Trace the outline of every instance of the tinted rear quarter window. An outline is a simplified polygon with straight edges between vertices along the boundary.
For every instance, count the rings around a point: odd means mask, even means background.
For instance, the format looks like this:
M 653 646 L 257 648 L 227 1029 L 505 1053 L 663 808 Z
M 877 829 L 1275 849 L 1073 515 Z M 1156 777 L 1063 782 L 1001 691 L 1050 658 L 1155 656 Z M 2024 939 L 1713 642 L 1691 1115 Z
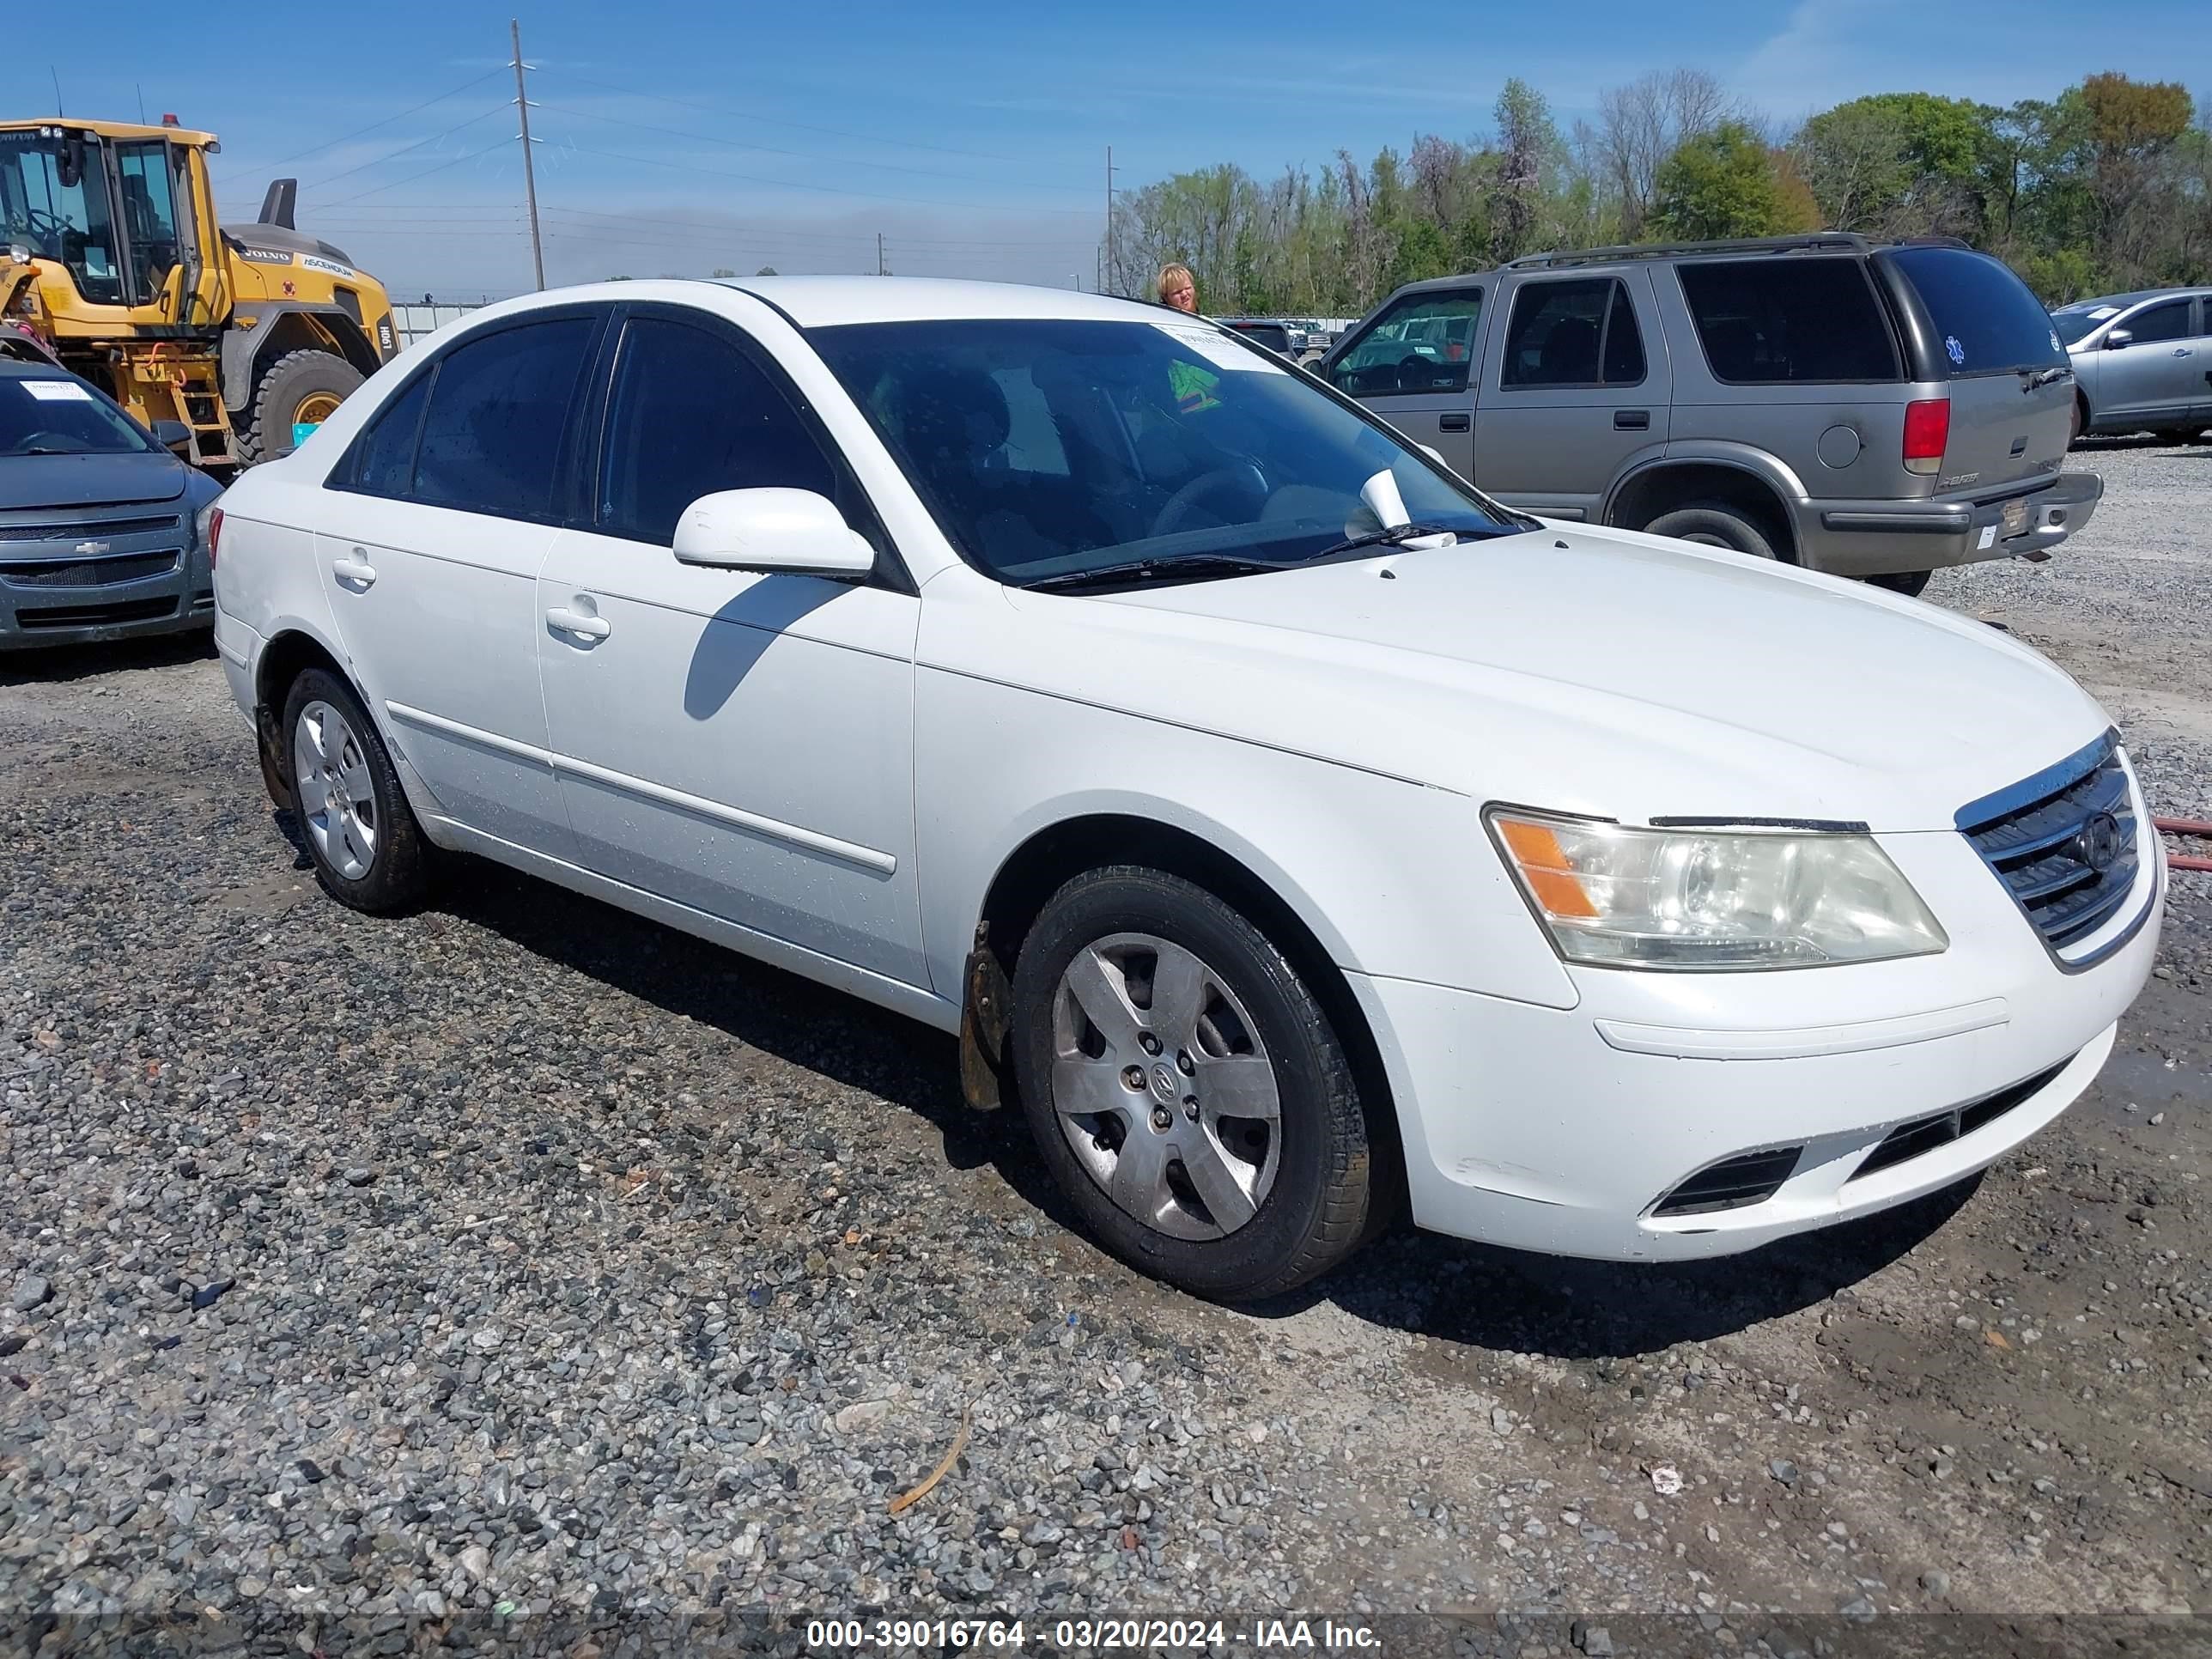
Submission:
M 1719 381 L 1743 385 L 1895 381 L 1902 377 L 1894 337 L 1860 258 L 1796 255 L 1771 259 L 1685 262 L 1676 269 L 1710 368 Z
M 1882 253 L 1917 295 L 1933 324 L 1939 369 L 1954 376 L 2065 365 L 2069 360 L 2044 307 L 2010 268 L 1992 257 L 1959 248 L 1927 246 L 1895 248 Z
M 375 416 L 357 441 L 347 466 L 340 471 L 345 486 L 372 495 L 402 497 L 410 491 L 423 409 L 436 371 L 435 368 L 418 376 Z
M 424 503 L 509 518 L 541 520 L 552 516 L 554 482 L 570 405 L 583 374 L 597 322 L 587 317 L 568 317 L 510 328 L 461 343 L 441 359 L 422 424 L 414 475 L 413 497 Z

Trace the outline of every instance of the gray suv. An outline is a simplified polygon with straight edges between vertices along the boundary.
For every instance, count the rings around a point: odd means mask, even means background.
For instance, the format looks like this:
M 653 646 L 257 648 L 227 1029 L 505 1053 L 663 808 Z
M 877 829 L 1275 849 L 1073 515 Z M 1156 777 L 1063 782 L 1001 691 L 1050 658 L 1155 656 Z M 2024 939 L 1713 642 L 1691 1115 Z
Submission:
M 2069 349 L 2076 377 L 2076 433 L 2125 433 L 2148 429 L 2171 441 L 2188 441 L 2212 425 L 2212 289 L 2182 289 L 2142 291 L 2080 301 L 2052 312 L 2053 326 Z
M 1346 333 L 1316 371 L 1498 499 L 1542 516 L 1630 527 L 1779 558 L 1917 594 L 1934 568 L 1995 557 L 2041 556 L 2087 521 L 2103 489 L 2095 473 L 2061 471 L 2072 431 L 2073 368 L 2047 312 L 2007 265 L 1953 240 L 1879 245 L 1851 234 L 1778 238 L 1534 255 L 1488 273 L 1407 284 Z

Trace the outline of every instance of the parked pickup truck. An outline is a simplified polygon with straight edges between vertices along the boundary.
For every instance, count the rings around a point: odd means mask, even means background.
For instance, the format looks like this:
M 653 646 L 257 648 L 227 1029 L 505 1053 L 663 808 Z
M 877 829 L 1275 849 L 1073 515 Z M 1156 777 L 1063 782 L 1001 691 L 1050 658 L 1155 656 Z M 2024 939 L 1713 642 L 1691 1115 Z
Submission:
M 1547 517 L 1639 529 L 1784 560 L 1917 594 L 1934 568 L 1979 559 L 2043 555 L 2087 522 L 2102 493 L 2097 474 L 2062 471 L 2076 404 L 2073 367 L 2047 313 L 2007 265 L 1953 240 L 1879 245 L 1853 234 L 1613 248 L 1529 257 L 1491 272 L 1407 284 L 1346 334 L 1317 371 L 1499 500 Z

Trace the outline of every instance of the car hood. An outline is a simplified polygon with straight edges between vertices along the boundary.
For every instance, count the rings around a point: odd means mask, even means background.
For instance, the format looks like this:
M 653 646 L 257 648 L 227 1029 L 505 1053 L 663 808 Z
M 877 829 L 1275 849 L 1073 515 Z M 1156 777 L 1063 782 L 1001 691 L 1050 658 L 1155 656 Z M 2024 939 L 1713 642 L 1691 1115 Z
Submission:
M 166 453 L 0 456 L 0 511 L 167 501 L 185 494 L 189 468 Z
M 1093 596 L 1005 592 L 1025 623 L 976 641 L 994 678 L 1470 794 L 1633 821 L 1666 816 L 1856 822 L 1882 830 L 1953 829 L 1959 806 L 2023 778 L 2094 740 L 2109 722 L 2091 698 L 2047 659 L 1986 625 L 1862 585 L 1634 532 L 1551 526 L 1516 537 L 1243 578 Z

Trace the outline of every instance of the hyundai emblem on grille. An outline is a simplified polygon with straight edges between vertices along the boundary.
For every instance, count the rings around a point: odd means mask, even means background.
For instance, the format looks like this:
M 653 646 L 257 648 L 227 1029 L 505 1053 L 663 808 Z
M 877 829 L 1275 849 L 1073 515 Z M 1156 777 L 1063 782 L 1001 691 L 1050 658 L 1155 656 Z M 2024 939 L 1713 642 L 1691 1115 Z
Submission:
M 2109 870 L 2118 857 L 2123 847 L 2122 833 L 2118 821 L 2110 812 L 2100 811 L 2089 817 L 2082 827 L 2076 842 L 2079 857 L 2100 875 Z

